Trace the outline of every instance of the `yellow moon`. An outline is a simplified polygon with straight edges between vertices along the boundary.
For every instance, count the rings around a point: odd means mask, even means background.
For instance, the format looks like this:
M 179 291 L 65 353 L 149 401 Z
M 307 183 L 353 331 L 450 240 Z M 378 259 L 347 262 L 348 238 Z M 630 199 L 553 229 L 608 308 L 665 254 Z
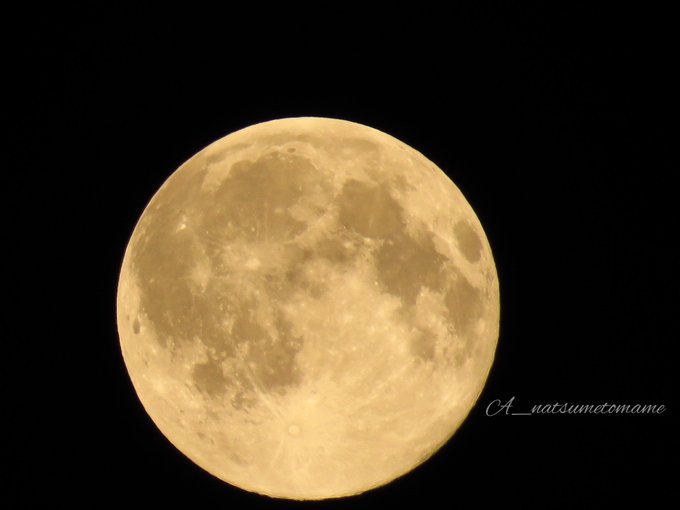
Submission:
M 169 177 L 142 213 L 127 247 L 120 275 L 117 300 L 117 321 L 124 362 L 143 406 L 163 434 L 193 462 L 225 482 L 266 496 L 295 499 L 323 499 L 357 494 L 388 483 L 422 463 L 452 436 L 477 400 L 492 364 L 499 333 L 499 285 L 490 246 L 477 216 L 457 187 L 436 165 L 414 149 L 379 130 L 344 120 L 306 117 L 282 119 L 250 126 L 216 141 L 191 158 Z

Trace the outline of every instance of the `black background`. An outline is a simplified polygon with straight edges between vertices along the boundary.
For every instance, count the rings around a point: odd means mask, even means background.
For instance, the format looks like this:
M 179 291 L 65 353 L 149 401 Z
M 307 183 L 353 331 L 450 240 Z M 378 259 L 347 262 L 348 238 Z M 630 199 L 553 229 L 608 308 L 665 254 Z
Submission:
M 676 359 L 678 290 L 675 128 L 677 110 L 672 68 L 677 66 L 677 43 L 669 12 L 531 6 L 438 9 L 411 5 L 374 8 L 317 4 L 308 8 L 260 6 L 200 11 L 170 8 L 38 10 L 7 15 L 7 25 L 19 28 L 6 44 L 13 143 L 9 168 L 3 172 L 10 236 L 6 250 L 24 264 L 7 276 L 22 314 L 9 318 L 10 350 L 7 419 L 19 431 L 6 439 L 6 498 L 15 506 L 54 502 L 92 509 L 105 503 L 202 508 L 450 508 L 504 504 L 525 507 L 599 507 L 637 500 L 649 503 L 669 494 L 678 474 Z M 479 402 L 452 440 L 425 464 L 389 485 L 357 497 L 316 503 L 277 501 L 232 488 L 192 464 L 159 433 L 137 400 L 120 354 L 114 317 L 117 277 L 127 241 L 146 203 L 170 173 L 202 147 L 235 130 L 260 121 L 306 115 L 342 118 L 378 128 L 416 148 L 445 170 L 466 196 L 482 222 L 494 252 L 501 286 L 501 332 L 495 363 Z M 544 402 L 662 404 L 668 408 L 664 415 L 485 416 L 489 401 L 514 397 L 516 412 Z

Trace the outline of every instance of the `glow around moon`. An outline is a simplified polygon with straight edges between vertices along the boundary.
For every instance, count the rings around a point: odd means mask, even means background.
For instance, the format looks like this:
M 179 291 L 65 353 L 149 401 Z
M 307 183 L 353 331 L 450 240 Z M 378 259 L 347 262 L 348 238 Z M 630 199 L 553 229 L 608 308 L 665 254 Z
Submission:
M 453 435 L 478 398 L 492 363 L 499 332 L 499 288 L 490 246 L 475 214 L 459 190 L 438 167 L 421 154 L 385 133 L 352 122 L 319 118 L 291 118 L 254 125 L 219 140 L 195 155 L 170 176 L 145 209 L 127 246 L 118 288 L 118 326 L 124 360 L 142 404 L 164 435 L 197 465 L 230 484 L 268 496 L 298 499 L 320 499 L 357 494 L 392 481 L 422 463 Z

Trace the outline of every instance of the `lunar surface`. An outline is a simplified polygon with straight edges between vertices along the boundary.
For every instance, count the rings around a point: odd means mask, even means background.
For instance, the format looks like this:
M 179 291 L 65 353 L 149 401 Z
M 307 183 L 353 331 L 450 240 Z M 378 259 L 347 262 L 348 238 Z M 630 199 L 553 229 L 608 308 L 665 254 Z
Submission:
M 222 138 L 195 155 L 172 174 L 148 204 L 129 241 L 120 274 L 117 305 L 120 340 L 126 366 L 142 404 L 163 434 L 196 464 L 227 483 L 268 496 L 295 499 L 322 499 L 357 494 L 387 483 L 420 465 L 451 437 L 477 400 L 492 364 L 499 331 L 499 285 L 489 243 L 472 208 L 451 180 L 422 154 L 383 132 L 352 122 L 320 118 L 291 118 L 254 125 Z

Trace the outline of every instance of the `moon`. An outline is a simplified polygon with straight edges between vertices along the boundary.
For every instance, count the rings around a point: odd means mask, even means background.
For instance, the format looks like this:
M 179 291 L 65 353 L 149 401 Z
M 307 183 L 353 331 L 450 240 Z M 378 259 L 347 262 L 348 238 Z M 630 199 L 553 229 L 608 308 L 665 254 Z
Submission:
M 125 252 L 118 285 L 117 320 L 123 358 L 138 397 L 154 423 L 173 445 L 200 467 L 232 486 L 271 497 L 304 500 L 351 496 L 384 485 L 414 469 L 432 455 L 454 434 L 478 399 L 492 364 L 499 333 L 499 282 L 489 243 L 474 210 L 446 174 L 419 152 L 387 134 L 364 125 L 337 119 L 305 117 L 276 120 L 247 127 L 212 143 L 177 169 L 155 194 L 139 219 Z

